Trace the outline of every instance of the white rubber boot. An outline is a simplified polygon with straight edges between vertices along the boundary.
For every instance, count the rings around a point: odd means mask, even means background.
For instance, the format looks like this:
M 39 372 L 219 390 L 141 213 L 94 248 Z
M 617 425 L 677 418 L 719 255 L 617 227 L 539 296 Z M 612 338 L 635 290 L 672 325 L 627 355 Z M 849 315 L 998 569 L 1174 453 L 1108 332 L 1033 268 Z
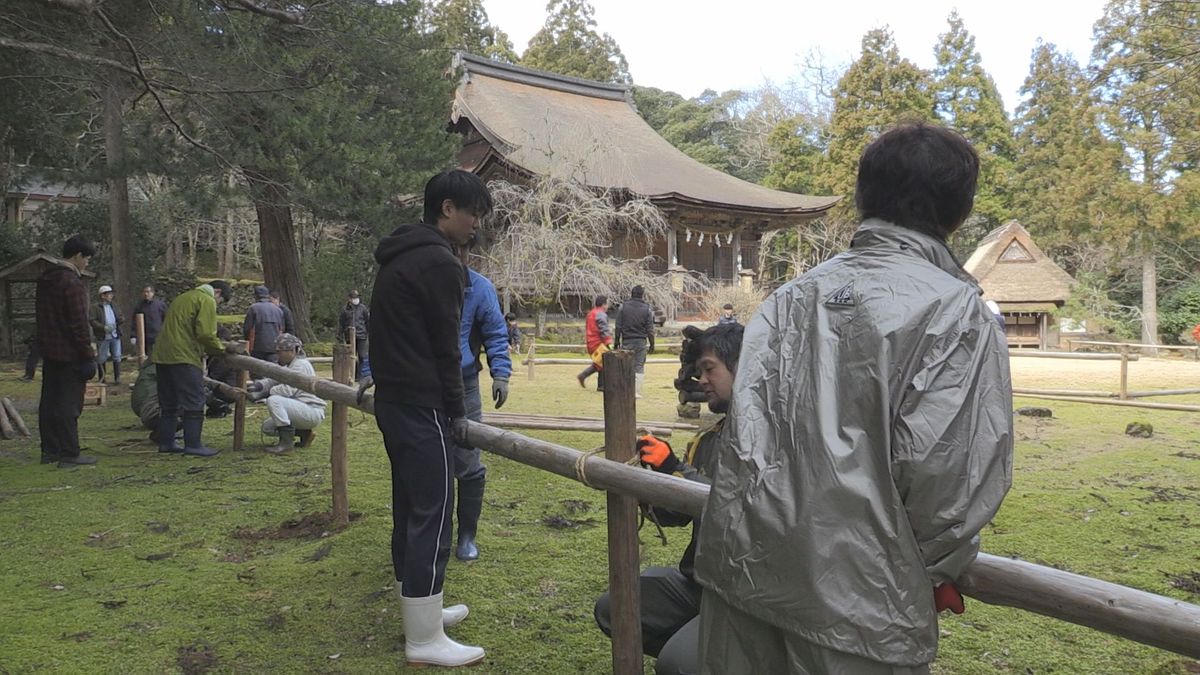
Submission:
M 644 379 L 644 372 L 639 374 L 635 374 L 635 397 L 639 399 L 642 398 L 642 391 Z
M 457 604 L 449 607 L 443 608 L 442 613 L 443 623 L 443 627 L 447 628 L 452 627 L 462 622 L 469 615 L 469 608 L 464 604 Z M 395 586 L 395 595 L 397 599 L 403 601 L 402 588 L 402 582 L 397 582 Z
M 445 635 L 442 619 L 442 607 L 443 595 L 439 594 L 421 598 L 402 597 L 401 602 L 406 643 L 405 654 L 409 665 L 465 666 L 475 664 L 484 658 L 485 652 L 483 648 L 459 644 Z

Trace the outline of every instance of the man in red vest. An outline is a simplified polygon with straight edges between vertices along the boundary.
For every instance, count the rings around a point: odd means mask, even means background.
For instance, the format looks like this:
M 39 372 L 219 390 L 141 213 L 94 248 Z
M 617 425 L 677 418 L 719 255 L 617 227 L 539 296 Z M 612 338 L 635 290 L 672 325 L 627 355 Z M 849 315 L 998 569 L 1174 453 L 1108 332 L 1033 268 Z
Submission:
M 593 363 L 576 376 L 580 386 L 586 388 L 586 380 L 592 373 L 599 373 L 598 378 L 597 391 L 603 391 L 602 357 L 604 353 L 610 349 L 613 341 L 613 333 L 609 326 L 607 311 L 608 307 L 608 300 L 606 296 L 602 295 L 596 297 L 593 309 L 588 314 L 586 320 L 586 346 L 587 352 Z

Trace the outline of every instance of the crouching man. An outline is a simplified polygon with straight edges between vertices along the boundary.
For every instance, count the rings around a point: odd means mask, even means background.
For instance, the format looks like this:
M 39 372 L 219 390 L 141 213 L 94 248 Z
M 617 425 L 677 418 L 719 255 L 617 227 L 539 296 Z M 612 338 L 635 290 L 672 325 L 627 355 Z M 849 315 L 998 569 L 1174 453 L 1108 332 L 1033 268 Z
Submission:
M 259 400 L 265 398 L 269 416 L 263 423 L 262 430 L 265 435 L 278 436 L 278 443 L 264 448 L 267 453 L 278 454 L 289 452 L 296 444 L 296 436 L 300 438 L 299 447 L 307 447 L 311 444 L 315 429 L 324 421 L 326 403 L 319 396 L 295 387 L 266 378 L 246 384 L 252 399 Z M 274 344 L 278 364 L 309 378 L 315 377 L 315 369 L 304 355 L 302 341 L 291 333 L 281 333 Z
M 692 539 L 681 558 L 678 568 L 650 567 L 640 575 L 641 617 L 644 654 L 657 658 L 656 674 L 698 673 L 698 653 L 699 615 L 702 588 L 693 577 L 696 541 L 694 525 Z M 717 446 L 723 442 L 724 414 L 729 408 L 735 374 L 741 346 L 743 328 L 739 323 L 711 327 L 696 337 L 694 345 L 685 345 L 685 354 L 693 348 L 696 355 L 694 369 L 711 412 L 723 415 L 716 423 L 693 438 L 687 447 L 685 456 L 681 461 L 665 441 L 648 435 L 641 438 L 637 445 L 642 463 L 658 471 L 709 484 Z M 653 518 L 662 526 L 684 526 L 693 522 L 692 516 L 651 506 Z M 611 637 L 610 599 L 606 592 L 595 604 L 594 616 L 601 630 Z

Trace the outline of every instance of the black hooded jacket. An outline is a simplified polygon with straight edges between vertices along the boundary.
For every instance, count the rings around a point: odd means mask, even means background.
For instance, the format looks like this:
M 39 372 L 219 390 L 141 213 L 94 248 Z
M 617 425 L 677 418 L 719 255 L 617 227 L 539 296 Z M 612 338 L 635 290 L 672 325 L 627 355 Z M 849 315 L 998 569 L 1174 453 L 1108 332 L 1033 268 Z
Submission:
M 452 418 L 465 416 L 459 344 L 459 329 L 466 279 L 465 268 L 452 252 L 448 240 L 434 225 L 402 225 L 379 243 L 374 256 L 379 266 L 371 299 L 369 332 L 371 371 L 376 384 L 376 399 L 383 401 L 439 409 Z

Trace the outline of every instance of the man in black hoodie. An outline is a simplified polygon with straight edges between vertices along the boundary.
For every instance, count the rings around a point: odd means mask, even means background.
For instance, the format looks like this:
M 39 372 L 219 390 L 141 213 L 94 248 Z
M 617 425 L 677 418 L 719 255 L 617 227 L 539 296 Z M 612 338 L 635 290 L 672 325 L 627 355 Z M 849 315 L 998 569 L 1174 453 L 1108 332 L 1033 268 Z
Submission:
M 376 386 L 375 412 L 392 468 L 393 516 L 392 554 L 397 592 L 401 602 L 408 663 L 456 666 L 473 664 L 485 657 L 483 648 L 461 645 L 446 636 L 442 625 L 454 625 L 466 617 L 467 607 L 460 605 L 443 609 L 442 585 L 451 546 L 451 518 L 454 501 L 454 442 L 466 443 L 467 422 L 460 360 L 459 329 L 467 272 L 450 247 L 468 242 L 480 218 L 492 211 L 492 200 L 482 180 L 469 172 L 454 170 L 435 175 L 425 186 L 424 223 L 401 226 L 381 241 L 374 254 L 379 267 L 371 299 L 369 333 L 372 375 Z
M 644 288 L 639 285 L 632 288 L 631 297 L 621 308 L 618 314 L 615 341 L 616 346 L 634 352 L 635 387 L 636 397 L 641 399 L 644 379 L 644 373 L 647 351 L 653 353 L 655 349 L 655 337 L 653 312 L 650 307 L 644 300 Z

